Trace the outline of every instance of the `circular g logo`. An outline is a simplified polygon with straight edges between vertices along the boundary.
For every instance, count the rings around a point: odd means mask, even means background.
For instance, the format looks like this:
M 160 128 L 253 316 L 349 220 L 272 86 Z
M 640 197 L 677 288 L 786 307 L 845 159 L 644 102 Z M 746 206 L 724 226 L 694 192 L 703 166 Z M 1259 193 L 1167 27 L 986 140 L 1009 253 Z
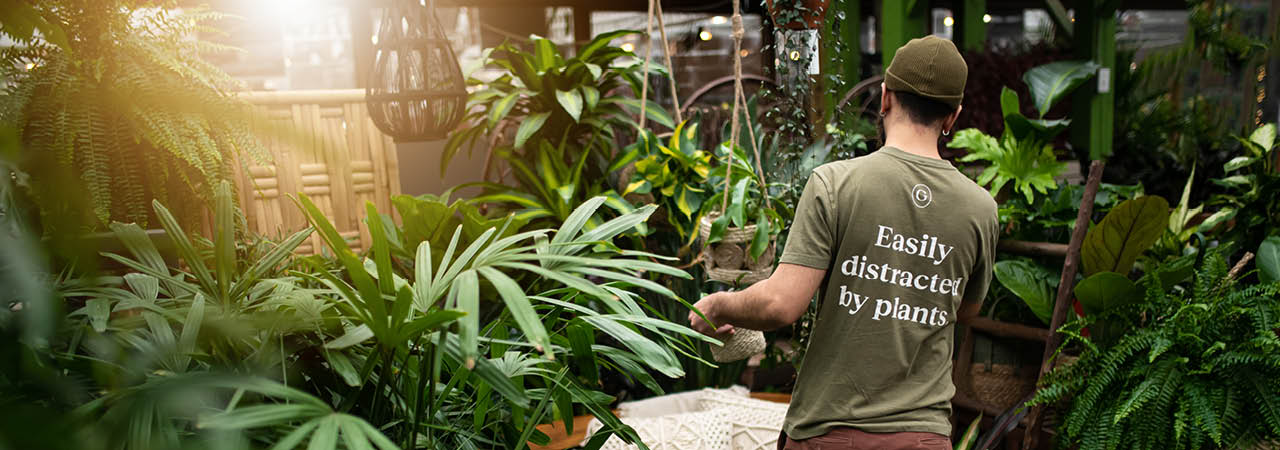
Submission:
M 918 208 L 924 208 L 930 205 L 932 200 L 932 194 L 930 188 L 923 184 L 916 184 L 911 191 L 911 199 L 914 205 Z

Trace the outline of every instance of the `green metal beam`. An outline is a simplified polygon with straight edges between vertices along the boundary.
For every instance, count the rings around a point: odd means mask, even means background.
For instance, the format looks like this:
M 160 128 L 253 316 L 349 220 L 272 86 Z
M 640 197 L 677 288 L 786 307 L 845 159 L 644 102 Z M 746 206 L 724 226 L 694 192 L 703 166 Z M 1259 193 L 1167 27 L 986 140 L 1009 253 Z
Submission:
M 926 0 L 881 0 L 881 44 L 883 68 L 888 67 L 897 49 L 904 45 L 911 39 L 924 36 L 927 31 L 929 9 Z
M 862 15 L 861 0 L 843 0 L 836 3 L 842 7 L 842 11 L 837 11 L 837 14 L 843 13 L 843 18 L 840 22 L 840 37 L 844 44 L 844 52 L 842 56 L 844 63 L 842 69 L 847 83 L 851 85 L 857 83 L 861 78 L 861 37 Z
M 1067 10 L 1063 5 L 1060 0 L 1044 0 L 1045 6 L 1058 29 L 1062 31 L 1067 39 L 1071 39 L 1074 35 L 1074 25 L 1068 14 Z M 1090 0 L 1085 0 L 1078 2 L 1081 6 L 1089 5 L 1092 3 L 1098 3 Z
M 987 12 L 987 0 L 962 0 L 958 2 L 959 8 L 958 33 L 961 49 L 979 51 L 984 49 L 987 41 L 987 22 L 983 19 Z
M 1096 79 L 1081 86 L 1074 95 L 1073 102 L 1071 139 L 1073 146 L 1081 151 L 1087 151 L 1091 160 L 1103 159 L 1111 155 L 1114 129 L 1114 75 L 1115 67 L 1116 3 L 1108 0 L 1079 0 L 1076 17 L 1074 44 L 1075 56 L 1079 59 L 1091 60 L 1101 66 Z

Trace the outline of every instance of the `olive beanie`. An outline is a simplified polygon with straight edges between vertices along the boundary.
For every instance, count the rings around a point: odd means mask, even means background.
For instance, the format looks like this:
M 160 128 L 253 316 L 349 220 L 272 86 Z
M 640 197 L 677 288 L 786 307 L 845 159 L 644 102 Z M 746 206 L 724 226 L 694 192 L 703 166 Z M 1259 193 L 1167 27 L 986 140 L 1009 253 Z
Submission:
M 967 64 L 953 43 L 949 40 L 930 35 L 910 40 L 907 44 L 897 49 L 885 75 L 886 88 L 895 91 L 907 92 L 938 101 L 955 108 L 961 104 L 968 73 Z

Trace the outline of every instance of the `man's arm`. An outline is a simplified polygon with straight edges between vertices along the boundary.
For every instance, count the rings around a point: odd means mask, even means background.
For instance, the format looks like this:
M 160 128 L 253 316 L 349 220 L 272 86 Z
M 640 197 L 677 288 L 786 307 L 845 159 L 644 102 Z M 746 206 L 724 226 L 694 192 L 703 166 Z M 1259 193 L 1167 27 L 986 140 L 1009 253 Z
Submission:
M 824 278 L 826 271 L 793 264 L 782 263 L 768 279 L 757 283 L 742 291 L 713 293 L 693 305 L 719 328 L 713 328 L 692 311 L 689 315 L 690 323 L 695 330 L 708 335 L 721 334 L 730 331 L 734 326 L 755 330 L 770 330 L 791 324 L 800 318 L 808 307 L 811 299 Z

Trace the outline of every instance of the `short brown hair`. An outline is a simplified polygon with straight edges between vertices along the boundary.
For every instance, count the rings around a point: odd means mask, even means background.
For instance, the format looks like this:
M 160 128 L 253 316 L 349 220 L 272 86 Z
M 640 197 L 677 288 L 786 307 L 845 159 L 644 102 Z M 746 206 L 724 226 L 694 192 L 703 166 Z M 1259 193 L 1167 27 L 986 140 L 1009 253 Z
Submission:
M 950 115 L 954 113 L 956 109 L 945 103 L 908 92 L 888 90 L 894 96 L 895 104 L 899 105 L 913 123 L 924 126 L 932 126 L 936 125 Z

